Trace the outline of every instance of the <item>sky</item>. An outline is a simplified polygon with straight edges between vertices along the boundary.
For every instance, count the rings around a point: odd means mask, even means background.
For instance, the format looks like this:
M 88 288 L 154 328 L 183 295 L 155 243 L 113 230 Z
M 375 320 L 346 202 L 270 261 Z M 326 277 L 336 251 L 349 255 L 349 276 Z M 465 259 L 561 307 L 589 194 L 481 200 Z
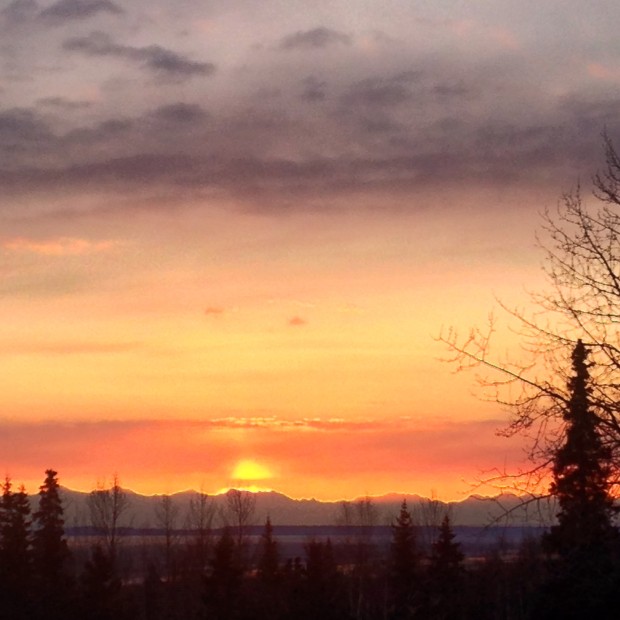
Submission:
M 473 375 L 455 375 L 436 336 L 449 325 L 463 333 L 484 321 L 499 299 L 511 307 L 528 307 L 528 292 L 545 288 L 536 236 L 543 212 L 579 182 L 585 187 L 603 162 L 601 132 L 618 136 L 620 103 L 620 6 L 617 1 L 531 0 L 418 1 L 414 0 L 131 0 L 0 0 L 0 467 L 15 481 L 35 491 L 49 466 L 59 471 L 61 484 L 86 491 L 117 474 L 124 486 L 143 493 L 170 493 L 191 487 L 211 493 L 232 486 L 271 488 L 292 496 L 331 499 L 404 491 L 450 499 L 463 498 L 488 471 L 516 466 L 523 458 L 523 441 L 496 436 L 509 417 L 499 405 L 479 399 Z M 518 343 L 508 335 L 498 340 L 498 349 L 518 356 Z

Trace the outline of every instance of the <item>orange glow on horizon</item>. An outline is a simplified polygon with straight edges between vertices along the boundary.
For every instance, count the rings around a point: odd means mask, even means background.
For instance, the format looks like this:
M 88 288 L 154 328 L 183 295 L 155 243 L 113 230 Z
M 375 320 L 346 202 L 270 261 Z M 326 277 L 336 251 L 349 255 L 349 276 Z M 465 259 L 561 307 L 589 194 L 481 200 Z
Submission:
M 476 485 L 477 480 L 491 477 L 489 473 L 499 462 L 515 470 L 523 461 L 522 445 L 514 439 L 497 438 L 495 432 L 503 424 L 497 419 L 454 422 L 447 419 L 430 422 L 413 418 L 348 420 L 342 419 L 221 418 L 209 421 L 171 420 L 9 424 L 0 429 L 0 465 L 16 484 L 24 481 L 29 492 L 36 491 L 41 483 L 44 470 L 51 466 L 58 472 L 62 486 L 88 491 L 96 488 L 97 480 L 110 479 L 110 472 L 117 472 L 124 487 L 146 495 L 172 494 L 187 489 L 202 490 L 209 494 L 222 493 L 231 488 L 255 491 L 274 490 L 296 499 L 309 498 L 330 501 L 391 493 L 430 495 L 446 500 L 461 499 L 471 493 L 496 494 L 500 489 Z
M 224 495 L 233 489 L 239 491 L 243 491 L 253 493 L 262 493 L 277 492 L 277 490 L 271 488 L 254 485 L 233 485 L 233 486 L 221 488 L 211 495 L 217 496 Z

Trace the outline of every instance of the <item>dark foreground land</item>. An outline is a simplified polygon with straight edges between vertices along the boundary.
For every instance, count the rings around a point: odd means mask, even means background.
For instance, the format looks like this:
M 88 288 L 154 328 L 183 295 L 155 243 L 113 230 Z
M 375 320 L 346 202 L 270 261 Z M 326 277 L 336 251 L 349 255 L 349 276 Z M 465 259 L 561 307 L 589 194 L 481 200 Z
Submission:
M 223 528 L 206 532 L 157 529 L 122 529 L 112 538 L 90 528 L 67 529 L 68 552 L 61 572 L 45 580 L 30 571 L 22 573 L 23 582 L 5 575 L 0 602 L 0 618 L 12 619 L 177 620 L 193 619 L 254 620 L 442 619 L 615 618 L 605 586 L 585 592 L 566 589 L 556 579 L 555 560 L 541 549 L 542 527 L 451 527 L 447 518 L 438 528 L 416 527 L 405 519 L 390 526 L 366 527 L 362 526 L 272 527 Z M 595 617 L 579 610 L 584 596 L 599 610 Z

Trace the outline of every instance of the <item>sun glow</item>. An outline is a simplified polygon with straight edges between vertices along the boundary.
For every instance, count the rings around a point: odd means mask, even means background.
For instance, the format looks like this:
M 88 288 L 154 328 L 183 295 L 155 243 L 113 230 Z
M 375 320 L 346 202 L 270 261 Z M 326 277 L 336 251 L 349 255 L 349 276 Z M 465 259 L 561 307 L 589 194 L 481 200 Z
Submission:
M 267 479 L 272 477 L 272 474 L 268 468 L 252 460 L 242 460 L 237 463 L 234 469 L 232 476 L 234 480 L 244 481 L 261 480 Z
M 263 493 L 274 492 L 273 488 L 254 485 L 236 485 L 229 487 L 224 487 L 216 491 L 214 495 L 224 495 L 233 489 L 237 491 L 242 491 L 252 493 Z

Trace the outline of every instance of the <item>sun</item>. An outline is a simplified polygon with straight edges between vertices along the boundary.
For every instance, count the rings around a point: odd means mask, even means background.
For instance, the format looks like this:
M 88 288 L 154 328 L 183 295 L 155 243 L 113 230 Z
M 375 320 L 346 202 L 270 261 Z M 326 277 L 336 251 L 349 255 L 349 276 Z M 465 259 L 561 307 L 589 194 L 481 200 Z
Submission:
M 272 477 L 272 473 L 267 467 L 252 460 L 241 460 L 236 465 L 232 475 L 233 479 L 241 481 L 264 480 Z

